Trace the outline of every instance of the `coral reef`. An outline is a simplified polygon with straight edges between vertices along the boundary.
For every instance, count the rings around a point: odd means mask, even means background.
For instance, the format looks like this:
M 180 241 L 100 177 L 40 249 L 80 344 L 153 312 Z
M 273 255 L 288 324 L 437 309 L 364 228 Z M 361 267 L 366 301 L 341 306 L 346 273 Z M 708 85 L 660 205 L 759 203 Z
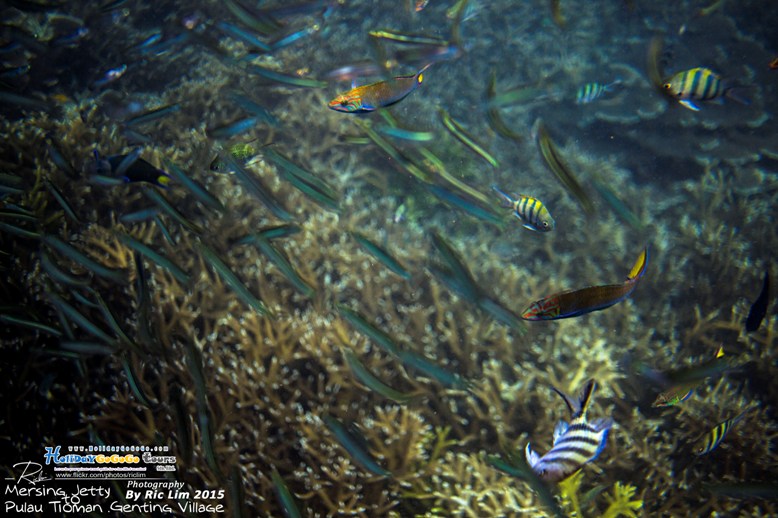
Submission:
M 613 417 L 616 425 L 601 456 L 559 487 L 559 501 L 575 516 L 608 516 L 776 513 L 773 502 L 709 496 L 704 483 L 774 479 L 778 463 L 776 422 L 778 321 L 773 305 L 759 329 L 746 335 L 742 324 L 762 278 L 778 245 L 772 211 L 778 201 L 773 145 L 774 123 L 763 101 L 776 94 L 761 71 L 727 70 L 757 86 L 749 108 L 711 106 L 709 119 L 666 104 L 640 76 L 644 50 L 655 24 L 669 31 L 691 6 L 648 7 L 641 20 L 624 18 L 611 3 L 599 2 L 564 30 L 551 24 L 546 5 L 473 2 L 481 8 L 461 24 L 467 49 L 459 61 L 431 67 L 425 85 L 392 110 L 403 126 L 441 131 L 433 105 L 439 102 L 509 168 L 486 171 L 466 149 L 442 138 L 427 145 L 461 181 L 486 194 L 492 184 L 543 198 L 558 223 L 550 236 L 527 232 L 506 213 L 503 228 L 445 205 L 374 146 L 348 142 L 363 131 L 346 116 L 325 109 L 334 85 L 325 91 L 264 82 L 241 65 L 248 60 L 300 77 L 321 76 L 334 66 L 364 58 L 353 35 L 390 23 L 413 33 L 410 14 L 371 19 L 368 5 L 335 6 L 330 19 L 301 15 L 298 23 L 322 23 L 320 30 L 271 56 L 254 57 L 244 43 L 221 39 L 213 22 L 232 16 L 216 1 L 197 6 L 205 30 L 192 31 L 183 47 L 136 58 L 137 66 L 116 90 L 94 88 L 95 77 L 63 79 L 38 97 L 68 96 L 54 111 L 12 106 L 0 112 L 2 328 L 3 451 L 35 459 L 44 443 L 166 445 L 178 458 L 176 478 L 191 488 L 226 488 L 232 497 L 224 501 L 234 515 L 275 516 L 284 513 L 272 473 L 278 473 L 305 516 L 541 516 L 549 512 L 527 483 L 492 468 L 485 456 L 505 450 L 520 455 L 528 441 L 549 447 L 555 422 L 570 416 L 551 386 L 572 394 L 590 377 L 599 383 L 591 414 Z M 603 311 L 560 322 L 532 322 L 525 333 L 492 319 L 431 273 L 433 230 L 449 238 L 480 286 L 513 311 L 556 290 L 620 281 L 646 243 L 651 255 L 646 275 L 630 299 Z M 159 192 L 181 217 L 162 209 L 142 182 L 100 186 L 87 172 L 95 148 L 105 155 L 128 153 L 143 136 L 143 158 L 159 168 L 169 159 L 228 207 L 213 211 L 179 181 Z M 244 167 L 281 207 L 275 210 L 237 174 L 213 173 L 207 165 L 229 143 L 249 141 L 273 146 L 338 193 L 337 210 L 320 207 L 294 187 L 260 151 Z M 529 132 L 538 115 L 550 126 L 564 157 L 586 188 L 595 178 L 606 183 L 643 223 L 634 229 L 597 197 L 594 216 L 587 216 L 546 170 Z M 703 382 L 693 397 L 676 408 L 651 408 L 659 388 L 631 367 L 641 362 L 661 372 L 710 358 L 720 344 L 740 367 Z M 528 138 L 507 143 L 491 133 L 479 105 L 492 67 L 503 77 L 521 76 L 548 87 L 549 98 L 503 109 L 505 121 Z M 705 32 L 732 34 L 733 52 L 765 57 L 762 33 L 745 34 L 744 21 L 727 7 L 678 37 L 687 67 Z M 79 58 L 80 63 L 102 50 L 101 63 L 121 62 L 120 43 L 140 41 L 147 15 L 178 25 L 173 1 L 128 12 L 109 42 Z M 453 388 L 387 350 L 345 321 L 337 305 L 355 309 L 399 346 L 466 382 Z M 277 127 L 260 124 L 244 135 L 217 142 L 211 132 L 243 115 L 227 93 L 235 91 L 261 101 L 281 122 Z M 271 241 L 312 292 L 302 293 L 279 266 L 242 238 L 287 222 L 300 231 Z M 688 448 L 699 436 L 751 404 L 758 406 L 715 451 L 698 459 Z M 621 77 L 628 88 L 604 103 L 567 109 L 580 82 Z M 365 450 L 391 477 L 367 471 L 322 420 L 331 415 L 365 438 Z M 347 350 L 385 384 L 418 397 L 402 406 L 363 386 L 345 360 Z M 396 275 L 363 251 L 348 232 L 359 231 L 391 250 L 411 274 L 410 281 Z M 135 102 L 147 110 L 180 103 L 179 110 L 139 129 L 125 123 Z M 177 264 L 188 280 L 125 244 L 125 233 Z M 425 9 L 435 33 L 448 33 L 444 5 Z M 46 25 L 45 15 L 15 12 L 15 23 Z M 491 54 L 494 31 L 509 35 L 499 54 Z M 145 222 L 125 218 L 151 207 L 155 213 Z M 419 143 L 399 142 L 396 147 L 412 157 Z M 614 20 L 612 31 L 597 30 L 600 15 Z M 35 70 L 62 59 L 40 54 Z M 70 14 L 84 19 L 92 13 L 83 5 Z M 106 32 L 102 14 L 92 30 Z M 50 237 L 61 239 L 69 248 L 55 248 Z M 4 470 L 15 461 L 4 452 Z M 624 46 L 601 44 L 616 37 Z M 14 421 L 19 412 L 36 418 Z

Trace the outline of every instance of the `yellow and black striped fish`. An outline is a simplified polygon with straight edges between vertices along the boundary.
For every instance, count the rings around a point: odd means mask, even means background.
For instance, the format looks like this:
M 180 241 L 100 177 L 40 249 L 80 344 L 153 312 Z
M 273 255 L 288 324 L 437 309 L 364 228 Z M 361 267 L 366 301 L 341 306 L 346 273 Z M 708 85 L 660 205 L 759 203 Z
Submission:
M 572 413 L 572 418 L 570 424 L 560 421 L 555 427 L 553 437 L 553 446 L 545 455 L 540 456 L 532 450 L 528 442 L 525 450 L 526 460 L 533 471 L 543 480 L 547 482 L 560 482 L 579 470 L 583 465 L 597 458 L 605 446 L 608 433 L 614 422 L 609 418 L 598 418 L 589 423 L 586 418 L 586 412 L 596 385 L 594 380 L 589 380 L 585 386 L 578 400 L 574 400 L 557 389 L 553 388 L 563 399 Z
M 725 95 L 728 91 L 719 75 L 708 68 L 698 67 L 675 74 L 668 81 L 664 83 L 663 88 L 673 97 L 679 100 L 680 104 L 689 109 L 696 111 L 700 111 L 695 101 L 708 101 L 718 99 Z
M 530 230 L 542 232 L 547 232 L 553 230 L 555 226 L 555 222 L 547 209 L 541 201 L 535 198 L 524 195 L 517 195 L 511 196 L 504 192 L 496 186 L 491 186 L 507 203 L 514 211 L 514 215 L 522 221 L 524 227 Z
M 618 79 L 610 83 L 604 84 L 596 82 L 587 83 L 578 89 L 576 97 L 576 104 L 588 104 L 600 98 L 609 93 L 615 92 L 623 86 L 623 82 Z
M 756 407 L 749 407 L 733 418 L 725 420 L 717 425 L 708 433 L 696 442 L 694 448 L 694 454 L 698 456 L 704 455 L 710 452 L 719 446 L 733 426 L 743 419 L 747 413 Z

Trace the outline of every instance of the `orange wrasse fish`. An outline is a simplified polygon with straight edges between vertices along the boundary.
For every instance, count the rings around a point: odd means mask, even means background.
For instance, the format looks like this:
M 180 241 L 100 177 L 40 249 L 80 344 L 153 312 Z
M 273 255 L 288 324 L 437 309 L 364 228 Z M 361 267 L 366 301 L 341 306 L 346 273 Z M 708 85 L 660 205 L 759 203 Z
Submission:
M 723 346 L 719 346 L 712 358 L 696 364 L 667 371 L 658 370 L 639 361 L 633 366 L 634 371 L 660 387 L 663 391 L 657 395 L 652 407 L 667 407 L 676 405 L 690 398 L 699 386 L 711 378 L 717 377 L 730 370 L 740 367 L 740 359 L 725 355 Z
M 743 358 L 724 354 L 723 346 L 719 346 L 712 358 L 701 363 L 669 371 L 659 371 L 641 363 L 636 366 L 637 372 L 646 377 L 661 387 L 670 390 L 681 391 L 684 385 L 690 388 L 695 385 L 699 385 L 709 378 L 717 378 L 728 371 L 740 369 L 746 363 Z
M 371 111 L 397 103 L 406 97 L 423 83 L 423 73 L 429 65 L 427 65 L 415 74 L 408 76 L 399 76 L 391 79 L 353 88 L 347 92 L 339 95 L 329 102 L 328 107 L 337 111 L 349 113 L 362 113 Z
M 672 384 L 669 388 L 657 395 L 652 407 L 666 407 L 673 406 L 685 401 L 690 398 L 696 389 L 706 378 L 693 377 L 688 379 L 683 378 L 693 371 L 704 372 L 704 369 L 699 369 L 699 367 L 707 367 L 719 362 L 720 358 L 724 357 L 723 347 L 719 347 L 714 357 L 712 362 L 707 362 L 695 368 L 688 368 L 666 374 L 659 372 L 646 372 L 647 375 L 656 379 L 665 385 Z M 672 383 L 673 377 L 677 377 L 680 374 L 683 381 Z
M 699 384 L 696 381 L 675 386 L 657 395 L 652 407 L 666 407 L 673 406 L 685 401 L 690 398 Z
M 522 318 L 529 321 L 552 320 L 574 317 L 609 307 L 627 298 L 632 292 L 645 271 L 648 260 L 648 251 L 645 247 L 629 274 L 626 281 L 621 284 L 594 286 L 576 290 L 569 290 L 555 294 L 534 302 L 522 312 Z

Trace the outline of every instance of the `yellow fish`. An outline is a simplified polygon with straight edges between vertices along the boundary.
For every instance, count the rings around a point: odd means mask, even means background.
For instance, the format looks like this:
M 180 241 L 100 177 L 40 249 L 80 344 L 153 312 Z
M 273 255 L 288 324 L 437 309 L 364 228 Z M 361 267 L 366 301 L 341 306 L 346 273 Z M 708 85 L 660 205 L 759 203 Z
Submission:
M 679 100 L 680 104 L 693 111 L 700 111 L 695 101 L 711 101 L 720 100 L 725 96 L 733 99 L 745 105 L 749 104 L 749 100 L 739 96 L 735 92 L 738 88 L 727 87 L 719 75 L 708 68 L 698 67 L 675 74 L 668 81 L 663 84 L 663 88 L 673 97 Z
M 496 186 L 491 186 L 495 190 L 513 210 L 515 216 L 523 222 L 523 226 L 530 230 L 542 232 L 547 232 L 553 230 L 555 226 L 555 222 L 544 204 L 539 199 L 524 195 L 517 195 L 511 196 L 501 190 Z

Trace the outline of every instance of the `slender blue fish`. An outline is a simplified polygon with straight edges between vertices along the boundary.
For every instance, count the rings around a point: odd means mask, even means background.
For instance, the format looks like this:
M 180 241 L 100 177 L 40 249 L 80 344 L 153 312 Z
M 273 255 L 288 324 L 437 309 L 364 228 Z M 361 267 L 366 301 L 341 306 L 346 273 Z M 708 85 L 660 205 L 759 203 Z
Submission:
M 372 456 L 363 446 L 366 442 L 363 438 L 356 435 L 356 431 L 351 431 L 340 421 L 329 415 L 324 415 L 322 419 L 338 441 L 349 454 L 355 462 L 371 473 L 380 477 L 391 477 L 392 475 L 389 471 L 380 466 Z

